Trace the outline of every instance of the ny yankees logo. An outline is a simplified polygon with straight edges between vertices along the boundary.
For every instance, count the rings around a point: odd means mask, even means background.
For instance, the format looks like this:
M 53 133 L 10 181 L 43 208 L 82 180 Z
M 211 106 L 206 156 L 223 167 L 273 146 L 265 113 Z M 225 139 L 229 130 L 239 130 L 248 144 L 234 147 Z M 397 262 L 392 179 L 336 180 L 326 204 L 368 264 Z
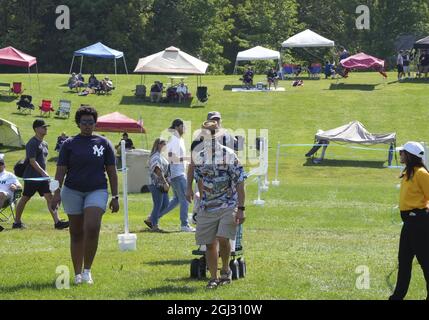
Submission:
M 94 153 L 94 155 L 97 155 L 97 157 L 102 157 L 104 153 L 105 148 L 104 147 L 104 146 L 95 146 L 93 147 Z

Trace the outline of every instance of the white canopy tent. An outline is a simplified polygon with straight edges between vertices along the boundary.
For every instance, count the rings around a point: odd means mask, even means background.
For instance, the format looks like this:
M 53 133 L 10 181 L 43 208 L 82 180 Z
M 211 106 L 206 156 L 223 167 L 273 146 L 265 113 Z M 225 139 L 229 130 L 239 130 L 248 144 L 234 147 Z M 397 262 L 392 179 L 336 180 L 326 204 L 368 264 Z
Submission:
M 140 59 L 134 71 L 135 73 L 150 74 L 177 74 L 184 75 L 182 74 L 202 75 L 206 73 L 208 66 L 208 64 L 172 46 L 162 51 L 144 58 Z
M 247 61 L 268 60 L 278 60 L 279 68 L 280 71 L 281 67 L 281 57 L 280 52 L 276 51 L 260 46 L 256 46 L 256 47 L 243 51 L 239 52 L 237 55 L 234 71 L 234 75 L 236 72 L 237 66 L 240 61 Z
M 316 33 L 309 29 L 306 30 L 291 37 L 282 43 L 282 48 L 305 48 L 326 47 L 335 47 L 335 42 L 324 37 Z

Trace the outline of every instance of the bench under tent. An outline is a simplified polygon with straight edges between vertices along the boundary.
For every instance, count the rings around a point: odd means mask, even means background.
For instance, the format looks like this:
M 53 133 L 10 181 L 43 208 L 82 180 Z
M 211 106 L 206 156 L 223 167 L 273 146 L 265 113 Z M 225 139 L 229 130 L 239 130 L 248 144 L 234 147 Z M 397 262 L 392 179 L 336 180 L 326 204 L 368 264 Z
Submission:
M 326 131 L 320 130 L 315 134 L 315 144 L 311 150 L 306 155 L 306 157 L 313 158 L 313 162 L 318 163 L 322 162 L 325 156 L 326 150 L 330 142 L 364 145 L 389 144 L 388 157 L 388 163 L 389 167 L 392 165 L 393 157 L 396 156 L 395 150 L 396 146 L 396 133 L 373 134 L 368 131 L 363 124 L 358 121 L 354 121 L 343 126 Z M 322 148 L 322 152 L 321 157 L 314 159 L 315 155 L 320 148 Z

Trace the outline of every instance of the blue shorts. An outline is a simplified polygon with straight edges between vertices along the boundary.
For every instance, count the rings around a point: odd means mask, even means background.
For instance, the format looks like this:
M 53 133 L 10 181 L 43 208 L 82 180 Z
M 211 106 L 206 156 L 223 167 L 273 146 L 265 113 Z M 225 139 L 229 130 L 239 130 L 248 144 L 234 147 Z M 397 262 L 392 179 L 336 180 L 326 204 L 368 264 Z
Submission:
M 97 190 L 89 192 L 82 192 L 71 189 L 63 186 L 61 193 L 61 197 L 64 210 L 67 215 L 83 215 L 84 209 L 92 207 L 100 208 L 105 212 L 107 207 L 108 197 L 108 193 L 107 189 Z

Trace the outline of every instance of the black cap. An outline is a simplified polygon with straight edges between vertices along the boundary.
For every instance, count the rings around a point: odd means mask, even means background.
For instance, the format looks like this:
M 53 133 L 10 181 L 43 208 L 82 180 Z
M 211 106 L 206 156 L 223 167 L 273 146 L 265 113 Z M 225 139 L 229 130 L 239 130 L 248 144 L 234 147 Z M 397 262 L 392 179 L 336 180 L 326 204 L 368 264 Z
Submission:
M 183 120 L 181 119 L 175 119 L 172 123 L 172 124 L 170 128 L 171 129 L 176 129 L 176 127 L 178 127 L 184 124 Z
M 33 124 L 33 129 L 35 129 L 41 127 L 48 127 L 50 126 L 46 124 L 44 120 L 40 119 L 38 119 L 34 121 Z

